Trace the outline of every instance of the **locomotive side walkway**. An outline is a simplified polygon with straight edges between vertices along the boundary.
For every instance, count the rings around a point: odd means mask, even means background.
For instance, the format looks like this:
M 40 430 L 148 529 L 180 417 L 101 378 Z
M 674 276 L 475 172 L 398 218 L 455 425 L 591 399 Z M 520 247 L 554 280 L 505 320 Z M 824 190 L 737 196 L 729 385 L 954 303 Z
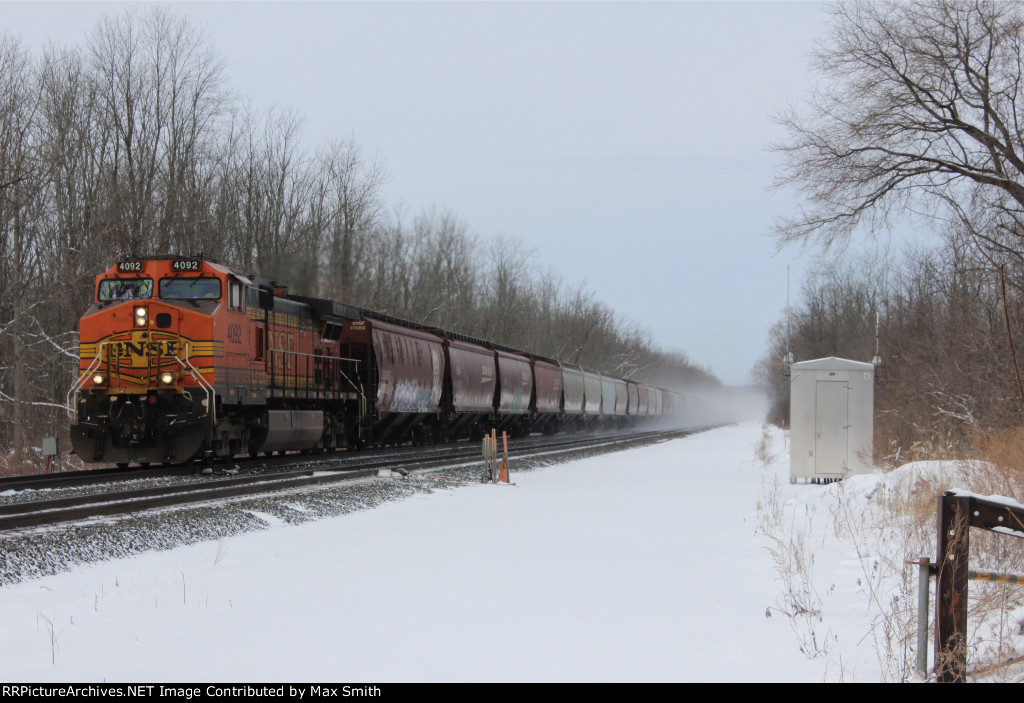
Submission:
M 0 636 L 0 679 L 7 681 L 570 681 L 821 680 L 822 664 L 805 658 L 785 618 L 764 616 L 779 589 L 764 540 L 756 534 L 764 468 L 752 458 L 762 427 L 752 422 L 638 449 L 521 473 L 512 473 L 517 486 L 472 486 L 418 495 L 370 509 L 299 525 L 272 524 L 267 530 L 96 565 L 0 588 L 5 625 Z

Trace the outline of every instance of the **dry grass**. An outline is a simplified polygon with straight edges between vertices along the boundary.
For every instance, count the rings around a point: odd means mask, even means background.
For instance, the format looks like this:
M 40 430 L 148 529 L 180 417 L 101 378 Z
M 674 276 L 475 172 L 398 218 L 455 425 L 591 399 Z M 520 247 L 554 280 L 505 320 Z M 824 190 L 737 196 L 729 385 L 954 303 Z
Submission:
M 981 495 L 1001 495 L 1024 503 L 1024 429 L 972 435 L 971 440 L 977 451 L 973 458 L 950 461 L 945 447 L 916 447 L 902 458 L 936 458 L 931 449 L 947 461 L 913 471 L 891 472 L 866 497 L 848 489 L 844 482 L 831 487 L 835 494 L 830 531 L 854 549 L 861 568 L 860 583 L 868 600 L 866 639 L 873 642 L 885 681 L 907 681 L 916 675 L 917 569 L 904 563 L 929 554 L 935 560 L 937 499 L 954 487 Z M 829 655 L 828 622 L 821 619 L 823 593 L 815 591 L 813 550 L 808 549 L 807 537 L 812 516 L 796 514 L 786 507 L 778 479 L 765 475 L 759 508 L 760 530 L 771 539 L 770 551 L 783 589 L 772 611 L 787 616 L 807 656 Z M 970 589 L 968 659 L 971 670 L 1024 654 L 1024 587 L 971 581 Z M 1024 573 L 1024 539 L 977 530 L 971 530 L 970 567 Z M 774 447 L 762 437 L 754 446 L 755 462 L 769 464 Z
M 755 444 L 754 453 L 755 460 L 762 465 L 762 468 L 767 468 L 770 463 L 775 458 L 771 451 L 771 439 L 767 425 L 762 427 L 762 435 Z
M 13 451 L 0 456 L 0 477 L 9 477 L 40 473 L 45 469 L 45 458 L 40 464 L 35 457 L 29 456 L 25 454 L 18 456 Z
M 1024 501 L 1024 443 L 1024 427 L 977 434 L 975 441 L 977 456 L 988 465 L 986 469 L 973 472 L 971 479 L 973 484 L 969 489 L 979 493 L 1004 495 Z
M 814 571 L 814 550 L 808 540 L 808 526 L 813 516 L 806 512 L 800 516 L 795 512 L 787 510 L 781 486 L 777 476 L 767 471 L 776 456 L 772 449 L 773 442 L 770 430 L 764 425 L 761 436 L 754 446 L 755 461 L 765 472 L 762 476 L 762 495 L 756 504 L 759 520 L 757 530 L 772 542 L 768 548 L 779 580 L 782 585 L 782 592 L 765 612 L 768 617 L 781 616 L 786 618 L 799 642 L 800 651 L 809 658 L 828 656 L 835 637 L 825 623 L 822 614 L 822 598 L 815 586 Z
M 1004 496 L 1024 503 L 1024 428 L 989 432 L 972 432 L 973 458 L 946 463 L 942 472 L 919 473 L 902 482 L 891 476 L 872 501 L 881 509 L 880 516 L 887 524 L 900 526 L 896 553 L 902 552 L 908 561 L 926 553 L 935 558 L 936 541 L 935 534 L 938 498 L 951 489 L 965 490 L 980 495 Z M 968 647 L 969 668 L 985 667 L 1024 653 L 1024 587 L 973 581 L 969 586 Z M 975 529 L 970 531 L 970 567 L 1006 572 L 1024 572 L 1024 539 Z M 911 608 L 912 589 L 906 589 L 906 603 L 893 602 L 887 610 L 895 621 L 884 625 L 904 634 L 899 639 L 910 636 L 907 615 L 916 615 L 916 605 Z M 949 456 L 945 451 L 937 451 L 938 456 Z
M 1024 587 L 1014 585 L 970 582 L 969 633 L 969 668 L 982 667 L 1024 654 Z M 979 459 L 961 479 L 964 483 L 960 487 L 978 494 L 1002 496 L 1024 503 L 1024 427 L 980 434 L 974 439 Z M 970 534 L 970 563 L 972 567 L 1019 573 L 1024 571 L 1024 539 L 980 530 L 972 530 Z
M 20 457 L 11 452 L 0 454 L 0 477 L 9 477 L 30 475 L 43 473 L 47 465 L 46 458 L 31 451 L 23 453 Z M 64 452 L 61 457 L 61 471 L 72 471 L 83 470 L 91 468 L 98 468 L 98 465 L 87 465 L 77 456 Z M 51 471 L 55 467 L 51 466 Z
M 773 544 L 768 548 L 783 587 L 781 595 L 775 600 L 775 607 L 768 607 L 767 615 L 775 613 L 786 617 L 798 640 L 800 651 L 810 659 L 828 655 L 835 638 L 824 621 L 822 613 L 822 599 L 815 585 L 814 572 L 815 557 L 813 548 L 808 544 L 806 531 L 802 529 L 789 529 L 784 535 L 768 534 Z
M 853 546 L 861 572 L 859 582 L 867 599 L 868 630 L 864 637 L 872 642 L 879 661 L 881 673 L 884 681 L 908 681 L 914 674 L 916 659 L 916 584 L 914 572 L 905 568 L 905 562 L 921 554 L 922 540 L 934 539 L 932 534 L 918 529 L 901 529 L 901 523 L 907 523 L 907 518 L 892 515 L 890 506 L 902 503 L 888 500 L 885 489 L 876 490 L 868 496 L 867 504 L 842 482 L 834 486 L 835 501 L 831 507 L 832 529 L 835 536 Z

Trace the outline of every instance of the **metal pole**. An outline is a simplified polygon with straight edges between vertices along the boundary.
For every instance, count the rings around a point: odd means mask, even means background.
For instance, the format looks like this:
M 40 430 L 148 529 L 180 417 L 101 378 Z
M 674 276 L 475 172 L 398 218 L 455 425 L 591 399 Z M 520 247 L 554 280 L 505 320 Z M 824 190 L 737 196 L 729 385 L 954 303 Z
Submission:
M 489 482 L 489 465 L 488 450 L 489 436 L 485 434 L 482 441 L 482 454 L 484 462 L 483 473 L 480 482 L 485 483 Z
M 930 563 L 930 557 L 924 556 L 920 558 L 919 567 L 918 618 L 917 641 L 917 669 L 922 678 L 928 678 L 928 636 L 929 614 L 929 592 L 931 568 Z

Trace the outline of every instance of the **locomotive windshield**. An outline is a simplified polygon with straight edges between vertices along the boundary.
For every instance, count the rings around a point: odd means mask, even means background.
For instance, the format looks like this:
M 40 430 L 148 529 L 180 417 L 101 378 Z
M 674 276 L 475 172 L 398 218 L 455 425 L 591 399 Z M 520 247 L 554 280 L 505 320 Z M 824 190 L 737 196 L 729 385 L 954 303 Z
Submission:
M 135 299 L 147 299 L 152 297 L 153 287 L 153 280 L 148 278 L 133 278 L 131 279 L 107 279 L 100 282 L 98 290 L 98 301 L 103 302 L 108 302 Z
M 221 296 L 221 281 L 216 278 L 165 278 L 160 280 L 159 291 L 161 299 L 180 299 L 193 300 L 197 299 L 212 300 L 218 300 Z

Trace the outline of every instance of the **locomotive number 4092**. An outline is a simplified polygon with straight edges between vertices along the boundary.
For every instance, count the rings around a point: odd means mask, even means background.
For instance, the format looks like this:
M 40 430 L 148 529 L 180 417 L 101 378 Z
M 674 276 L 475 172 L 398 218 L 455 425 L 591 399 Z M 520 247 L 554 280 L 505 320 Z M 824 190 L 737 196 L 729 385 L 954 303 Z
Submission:
M 170 265 L 171 270 L 176 271 L 200 271 L 200 261 L 196 260 L 180 259 L 182 260 L 173 260 Z
M 117 271 L 123 273 L 133 273 L 142 272 L 143 268 L 143 265 L 141 261 L 122 261 L 117 263 Z

